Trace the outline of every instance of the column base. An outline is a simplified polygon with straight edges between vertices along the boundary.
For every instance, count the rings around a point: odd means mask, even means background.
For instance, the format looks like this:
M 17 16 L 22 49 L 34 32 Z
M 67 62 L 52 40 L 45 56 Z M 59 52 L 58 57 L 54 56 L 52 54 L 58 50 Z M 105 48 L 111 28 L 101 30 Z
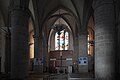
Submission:
M 24 78 L 10 78 L 7 80 L 28 80 L 28 77 Z
M 112 78 L 95 78 L 95 80 L 118 80 L 120 79 Z
M 78 65 L 78 72 L 80 73 L 84 73 L 88 72 L 88 65 Z
M 39 73 L 43 73 L 43 65 L 34 65 L 34 71 Z
M 8 79 L 11 80 L 28 80 L 26 79 L 19 79 L 15 78 L 17 79 Z
M 115 73 L 109 73 L 109 74 L 102 72 L 101 74 L 97 74 L 97 71 L 95 74 L 95 80 L 120 80 L 118 79 L 117 78 L 116 76 Z

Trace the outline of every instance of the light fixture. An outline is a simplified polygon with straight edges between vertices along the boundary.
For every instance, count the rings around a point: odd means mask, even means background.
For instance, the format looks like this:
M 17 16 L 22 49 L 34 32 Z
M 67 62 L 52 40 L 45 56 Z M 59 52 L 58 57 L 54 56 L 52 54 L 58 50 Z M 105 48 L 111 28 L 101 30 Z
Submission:
M 58 31 L 58 35 L 62 34 L 60 32 L 66 28 L 66 25 L 61 23 L 61 17 L 60 8 L 59 11 L 59 20 L 58 18 L 59 22 L 58 24 L 54 24 L 52 27 L 52 29 L 54 29 L 57 33 Z

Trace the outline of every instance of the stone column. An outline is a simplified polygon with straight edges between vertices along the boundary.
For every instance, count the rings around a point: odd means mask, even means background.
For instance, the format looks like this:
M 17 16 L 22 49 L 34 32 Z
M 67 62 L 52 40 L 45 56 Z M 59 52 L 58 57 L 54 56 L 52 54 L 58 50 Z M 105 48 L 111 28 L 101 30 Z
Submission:
M 46 35 L 44 36 L 43 47 L 43 56 L 44 62 L 43 60 L 44 71 L 48 71 L 48 65 L 49 67 L 48 60 L 49 62 L 48 54 L 49 56 L 48 50 L 48 46 L 47 42 Z
M 119 13 L 118 26 L 117 25 L 118 29 L 118 37 L 117 35 L 118 39 L 118 47 L 117 60 L 117 65 L 118 63 L 117 68 L 117 77 L 120 78 L 119 74 L 120 76 L 120 11 Z
M 1 28 L 0 30 L 0 53 L 1 61 L 1 65 L 0 69 L 1 67 L 1 72 L 4 73 L 5 71 L 5 47 L 6 41 L 5 43 L 6 37 L 6 32 L 4 32 Z
M 6 73 L 10 73 L 11 65 L 11 35 L 10 31 L 6 33 L 5 38 L 5 71 Z
M 114 80 L 115 71 L 114 67 L 115 69 L 115 60 L 116 48 L 115 50 L 116 46 L 116 34 L 115 30 L 116 32 L 115 23 L 115 16 L 114 5 L 113 0 L 96 0 L 95 4 L 94 5 L 94 11 L 95 27 L 95 75 L 96 79 L 105 80 Z
M 36 34 L 34 38 L 34 48 L 35 46 L 34 50 L 35 48 L 34 52 L 35 50 L 34 55 L 34 71 L 38 72 L 43 73 L 43 60 L 42 47 L 43 43 L 41 42 L 43 41 L 42 38 L 42 36 L 41 38 L 39 34 Z M 36 65 L 35 59 L 38 59 L 38 63 Z
M 74 69 L 74 73 L 75 71 L 77 74 L 78 70 L 78 66 L 77 68 L 78 62 L 77 63 L 78 59 L 79 51 L 79 47 L 78 43 L 79 45 L 78 40 L 78 36 L 76 36 L 73 38 L 74 40 L 73 39 L 74 43 L 74 55 L 73 53 L 74 57 L 73 60 L 74 64 L 73 62 L 74 67 L 73 65 Z
M 87 34 L 85 32 L 84 34 L 80 34 L 79 37 L 79 51 L 78 64 L 78 69 L 79 73 L 88 72 L 88 60 L 87 55 L 88 57 L 87 48 Z
M 29 15 L 27 11 L 25 10 L 19 9 L 15 9 L 11 11 L 11 25 L 12 29 L 11 30 L 11 78 L 16 80 L 19 79 L 25 79 L 28 75 L 28 70 L 29 56 L 28 57 L 29 53 L 29 48 L 28 50 L 29 46 L 28 44 L 29 38 L 28 25 Z

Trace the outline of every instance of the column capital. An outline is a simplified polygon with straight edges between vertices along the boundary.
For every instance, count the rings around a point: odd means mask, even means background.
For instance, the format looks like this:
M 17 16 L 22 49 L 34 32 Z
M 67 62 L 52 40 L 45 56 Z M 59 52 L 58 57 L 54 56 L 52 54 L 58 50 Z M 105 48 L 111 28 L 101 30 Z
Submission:
M 93 8 L 94 10 L 99 7 L 103 5 L 112 4 L 113 5 L 114 4 L 114 0 L 94 0 L 93 3 Z
M 15 9 L 19 9 L 26 10 L 29 6 L 29 1 L 31 0 L 10 0 L 10 9 L 9 10 Z
M 20 8 L 12 8 L 11 10 L 10 8 L 10 13 L 11 17 L 13 15 L 24 15 L 25 17 L 29 17 L 30 15 L 30 10 L 28 8 L 24 9 Z
M 42 39 L 42 36 L 38 35 L 34 35 L 33 38 L 38 38 Z
M 88 35 L 88 32 L 86 31 L 84 31 L 80 33 L 79 36 L 84 35 Z

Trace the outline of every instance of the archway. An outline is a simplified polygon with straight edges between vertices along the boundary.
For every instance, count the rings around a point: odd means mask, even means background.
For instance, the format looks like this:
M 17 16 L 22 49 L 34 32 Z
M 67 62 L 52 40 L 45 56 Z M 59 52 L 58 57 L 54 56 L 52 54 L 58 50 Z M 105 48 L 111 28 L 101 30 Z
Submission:
M 73 39 L 71 30 L 69 26 L 65 21 L 64 19 L 60 18 L 59 17 L 53 25 L 50 33 L 51 33 L 49 36 L 49 40 L 48 42 L 50 46 L 49 55 L 49 64 L 50 72 L 57 73 L 62 70 L 64 74 L 65 73 L 66 73 L 70 72 L 68 71 L 68 67 L 73 65 Z M 61 24 L 58 23 L 61 22 Z
M 93 74 L 94 74 L 94 24 L 93 17 L 91 15 L 89 18 L 87 27 L 88 35 L 87 42 L 88 40 L 87 48 L 88 46 L 88 71 Z
M 29 45 L 29 60 L 30 58 L 29 65 L 29 70 L 33 70 L 34 56 L 34 27 L 33 22 L 30 17 L 29 22 L 29 43 L 28 41 Z

